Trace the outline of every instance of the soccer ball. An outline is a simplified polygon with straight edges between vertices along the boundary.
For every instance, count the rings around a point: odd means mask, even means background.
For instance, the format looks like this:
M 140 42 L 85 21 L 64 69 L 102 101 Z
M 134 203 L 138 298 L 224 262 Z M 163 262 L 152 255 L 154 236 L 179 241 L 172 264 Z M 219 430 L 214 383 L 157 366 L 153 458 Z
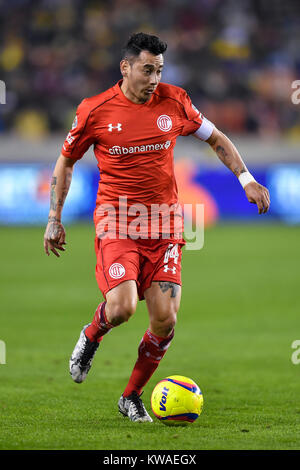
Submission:
M 179 425 L 183 426 L 193 422 L 198 418 L 201 413 L 203 406 L 203 396 L 201 390 L 195 382 L 189 378 L 177 375 L 173 375 L 165 378 L 158 383 L 153 390 L 151 397 L 151 405 L 154 415 L 163 423 L 167 425 Z

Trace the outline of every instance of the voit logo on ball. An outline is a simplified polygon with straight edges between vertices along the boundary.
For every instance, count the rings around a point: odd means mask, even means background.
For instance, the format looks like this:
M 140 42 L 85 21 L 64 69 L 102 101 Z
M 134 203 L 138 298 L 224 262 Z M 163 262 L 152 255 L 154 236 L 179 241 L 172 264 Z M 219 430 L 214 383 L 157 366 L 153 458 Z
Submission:
M 115 263 L 111 265 L 109 269 L 109 273 L 110 277 L 114 279 L 118 279 L 122 278 L 125 274 L 125 269 L 123 265 L 119 263 Z

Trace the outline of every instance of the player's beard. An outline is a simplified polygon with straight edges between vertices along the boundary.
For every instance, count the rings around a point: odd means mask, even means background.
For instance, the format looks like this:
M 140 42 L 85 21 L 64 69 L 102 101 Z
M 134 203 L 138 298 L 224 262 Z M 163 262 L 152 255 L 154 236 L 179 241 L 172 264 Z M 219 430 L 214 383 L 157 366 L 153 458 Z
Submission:
M 152 95 L 154 91 L 150 86 L 149 88 L 143 89 L 141 94 L 142 94 L 144 101 L 146 102 L 150 100 Z M 151 89 L 151 92 L 148 92 L 149 89 Z
M 149 85 L 140 85 L 137 83 L 130 83 L 128 87 L 130 94 L 134 96 L 138 101 L 141 104 L 145 103 L 151 99 L 152 93 L 153 92 L 149 93 L 147 91 L 151 89 L 153 91 L 154 87 L 148 84 Z

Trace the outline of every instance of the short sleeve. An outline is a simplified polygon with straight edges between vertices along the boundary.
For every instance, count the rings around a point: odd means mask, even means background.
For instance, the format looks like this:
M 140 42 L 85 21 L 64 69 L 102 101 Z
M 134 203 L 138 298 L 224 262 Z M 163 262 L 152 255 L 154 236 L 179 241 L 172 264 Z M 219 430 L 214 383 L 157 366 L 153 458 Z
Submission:
M 197 129 L 201 126 L 204 118 L 200 112 L 192 103 L 190 98 L 185 91 L 183 95 L 182 104 L 184 109 L 183 126 L 181 133 L 181 135 L 186 136 L 195 133 Z
M 62 154 L 66 157 L 76 159 L 80 159 L 88 149 L 95 141 L 94 133 L 90 115 L 91 113 L 90 107 L 86 105 L 86 100 L 83 100 L 78 107 L 76 113 L 71 129 L 67 135 L 61 150 Z

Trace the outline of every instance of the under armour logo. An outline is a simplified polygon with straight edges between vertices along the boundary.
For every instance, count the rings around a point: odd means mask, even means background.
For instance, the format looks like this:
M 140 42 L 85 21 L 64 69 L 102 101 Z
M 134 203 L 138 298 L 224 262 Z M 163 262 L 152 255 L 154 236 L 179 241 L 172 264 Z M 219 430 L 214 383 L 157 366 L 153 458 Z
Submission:
M 118 129 L 116 130 L 121 131 L 122 129 L 122 125 L 123 124 L 119 123 L 115 126 L 114 127 L 112 123 L 111 123 L 109 124 L 108 125 L 108 131 L 111 132 L 114 130 L 112 129 Z
M 176 274 L 176 266 L 170 267 L 167 265 L 165 265 L 164 268 L 164 272 L 172 271 L 173 274 Z

